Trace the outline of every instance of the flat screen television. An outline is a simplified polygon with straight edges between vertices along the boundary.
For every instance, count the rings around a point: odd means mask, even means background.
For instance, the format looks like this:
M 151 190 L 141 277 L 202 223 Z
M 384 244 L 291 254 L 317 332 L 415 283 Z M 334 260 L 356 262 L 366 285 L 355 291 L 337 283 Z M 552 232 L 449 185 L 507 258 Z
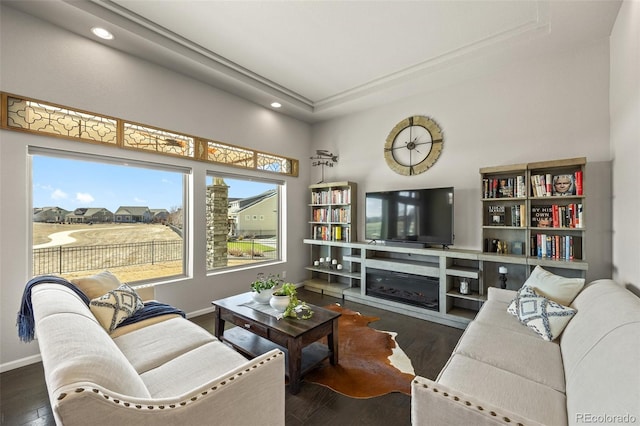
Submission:
M 375 241 L 383 241 L 389 243 L 412 243 L 423 246 L 452 245 L 454 238 L 454 187 L 446 187 L 372 192 L 367 192 L 365 198 L 365 239 Z

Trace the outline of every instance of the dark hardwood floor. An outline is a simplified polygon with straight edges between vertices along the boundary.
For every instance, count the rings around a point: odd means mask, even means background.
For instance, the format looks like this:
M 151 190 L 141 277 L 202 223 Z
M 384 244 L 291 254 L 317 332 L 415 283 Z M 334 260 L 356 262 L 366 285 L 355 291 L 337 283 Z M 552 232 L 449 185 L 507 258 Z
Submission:
M 286 394 L 286 426 L 335 424 L 346 425 L 410 425 L 410 396 L 394 393 L 372 399 L 355 399 L 344 396 L 319 385 L 303 382 L 300 392 L 296 395 Z M 397 342 L 411 360 L 416 374 L 430 378 L 435 378 L 445 363 L 462 334 L 461 330 L 362 305 L 347 301 L 343 306 L 367 315 L 379 317 L 371 326 L 377 329 L 397 332 Z M 54 425 L 41 362 L 0 374 L 1 425 Z M 319 306 L 340 302 L 340 299 L 300 290 L 298 294 L 300 299 Z M 213 333 L 214 321 L 212 313 L 191 319 L 196 323 Z

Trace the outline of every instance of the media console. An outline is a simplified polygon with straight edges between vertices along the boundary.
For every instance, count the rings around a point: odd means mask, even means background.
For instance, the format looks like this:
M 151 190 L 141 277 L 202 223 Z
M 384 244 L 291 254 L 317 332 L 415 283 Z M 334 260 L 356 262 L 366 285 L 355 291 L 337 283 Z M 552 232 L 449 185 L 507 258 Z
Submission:
M 573 271 L 579 277 L 587 267 L 586 262 L 562 262 L 562 271 L 554 271 L 558 266 L 557 262 L 548 264 L 524 255 L 485 253 L 481 251 L 450 248 L 423 248 L 387 245 L 365 242 L 346 242 L 305 239 L 304 243 L 309 246 L 311 264 L 305 268 L 311 273 L 304 284 L 306 289 L 395 312 L 463 329 L 474 317 L 486 298 L 487 287 L 500 287 L 498 268 L 507 265 L 509 270 L 507 288 L 512 289 L 520 288 L 535 265 L 539 264 L 555 272 L 570 276 Z M 468 281 L 470 290 L 466 295 L 460 292 L 460 281 Z M 377 274 L 383 284 L 382 289 L 370 287 Z M 392 289 L 389 283 L 398 284 L 404 282 L 410 285 Z M 323 264 L 315 265 L 313 261 L 324 258 Z

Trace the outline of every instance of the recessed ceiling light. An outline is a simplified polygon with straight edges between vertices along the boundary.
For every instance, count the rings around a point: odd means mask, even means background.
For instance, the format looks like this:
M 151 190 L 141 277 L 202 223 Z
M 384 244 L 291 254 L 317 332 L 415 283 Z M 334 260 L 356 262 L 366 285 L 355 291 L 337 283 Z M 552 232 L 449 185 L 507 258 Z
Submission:
M 99 27 L 95 27 L 91 29 L 91 30 L 93 34 L 103 39 L 107 40 L 111 40 L 115 37 L 114 36 L 111 32 L 103 28 Z
M 278 102 L 272 102 L 271 105 L 271 107 L 276 108 L 280 108 L 282 105 Z

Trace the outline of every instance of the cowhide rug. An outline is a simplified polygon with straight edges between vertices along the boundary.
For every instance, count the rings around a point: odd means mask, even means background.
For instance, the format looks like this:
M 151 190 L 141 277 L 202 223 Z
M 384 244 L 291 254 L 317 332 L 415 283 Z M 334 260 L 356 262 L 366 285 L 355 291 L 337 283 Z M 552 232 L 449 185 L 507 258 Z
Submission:
M 339 320 L 339 364 L 333 367 L 328 361 L 305 375 L 304 380 L 326 386 L 342 394 L 356 398 L 370 398 L 393 392 L 400 392 L 410 395 L 410 384 L 415 375 L 411 362 L 404 352 L 400 349 L 395 340 L 396 333 L 381 331 L 368 327 L 369 323 L 379 320 L 377 317 L 365 316 L 340 306 L 336 304 L 324 307 L 342 314 Z

